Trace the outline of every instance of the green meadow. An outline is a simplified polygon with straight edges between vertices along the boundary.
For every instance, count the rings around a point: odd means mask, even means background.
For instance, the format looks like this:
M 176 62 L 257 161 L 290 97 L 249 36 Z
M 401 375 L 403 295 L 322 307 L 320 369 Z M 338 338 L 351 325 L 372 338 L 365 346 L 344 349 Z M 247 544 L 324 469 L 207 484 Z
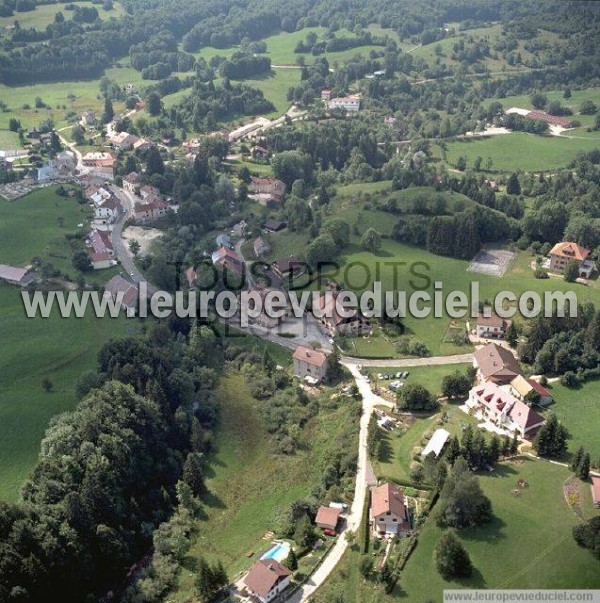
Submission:
M 140 324 L 126 319 L 96 319 L 91 314 L 81 319 L 61 318 L 56 311 L 48 318 L 26 318 L 19 289 L 5 285 L 0 286 L 0 487 L 0 500 L 14 501 L 18 499 L 21 486 L 35 464 L 39 453 L 40 442 L 52 417 L 73 408 L 76 402 L 73 386 L 81 372 L 95 367 L 97 353 L 101 346 L 112 337 L 139 333 Z M 44 392 L 41 383 L 44 378 L 49 378 L 54 386 L 51 392 Z
M 35 257 L 39 257 L 42 261 L 52 263 L 57 269 L 74 271 L 70 264 L 71 254 L 70 246 L 65 239 L 65 235 L 81 231 L 77 224 L 84 224 L 84 229 L 88 227 L 91 211 L 87 205 L 79 205 L 73 197 L 62 197 L 55 194 L 54 187 L 39 189 L 24 197 L 13 201 L 0 198 L 0 263 L 25 266 Z
M 111 337 L 139 332 L 139 324 L 122 318 L 98 320 L 91 315 L 81 318 L 62 319 L 55 311 L 48 319 L 26 317 L 19 289 L 2 284 L 0 293 L 0 420 L 0 500 L 17 500 L 21 486 L 37 459 L 40 441 L 52 416 L 72 408 L 76 402 L 73 389 L 74 382 L 83 370 L 94 367 L 97 351 Z M 64 237 L 66 233 L 77 232 L 79 222 L 88 226 L 89 208 L 78 204 L 74 198 L 57 196 L 52 188 L 44 188 L 15 201 L 0 200 L 0 263 L 25 267 L 35 256 L 74 276 L 75 270 L 70 266 L 71 250 Z M 90 274 L 88 278 L 100 281 L 114 275 L 114 269 Z M 47 377 L 53 382 L 53 391 L 45 393 L 40 382 Z
M 475 159 L 479 156 L 483 158 L 483 167 L 489 157 L 493 161 L 492 172 L 511 172 L 519 170 L 536 172 L 553 170 L 563 167 L 581 151 L 589 151 L 600 148 L 600 135 L 596 138 L 575 139 L 562 136 L 543 136 L 519 132 L 515 132 L 508 134 L 458 140 L 447 143 L 447 163 L 455 167 L 460 156 L 467 157 L 467 169 L 471 168 Z M 433 146 L 433 151 L 439 155 L 439 147 Z
M 23 12 L 15 12 L 11 17 L 0 17 L 0 29 L 13 24 L 17 20 L 22 29 L 26 29 L 33 28 L 39 30 L 45 29 L 49 24 L 53 23 L 57 12 L 62 12 L 66 20 L 71 19 L 73 13 L 65 8 L 67 4 L 77 6 L 89 6 L 90 2 L 71 2 L 73 3 L 39 4 L 36 6 L 35 10 Z M 120 17 L 125 14 L 123 7 L 118 2 L 114 2 L 113 10 L 106 11 L 100 3 L 94 5 L 98 11 L 100 20 Z

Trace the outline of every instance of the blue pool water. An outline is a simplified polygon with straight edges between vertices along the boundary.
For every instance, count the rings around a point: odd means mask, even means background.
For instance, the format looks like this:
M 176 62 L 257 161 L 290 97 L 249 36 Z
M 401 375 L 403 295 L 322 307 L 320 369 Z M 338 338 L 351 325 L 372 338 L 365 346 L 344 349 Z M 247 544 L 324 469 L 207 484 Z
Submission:
M 287 557 L 289 553 L 290 545 L 287 543 L 280 543 L 273 547 L 262 556 L 260 560 L 267 560 L 271 559 L 277 561 L 281 561 Z

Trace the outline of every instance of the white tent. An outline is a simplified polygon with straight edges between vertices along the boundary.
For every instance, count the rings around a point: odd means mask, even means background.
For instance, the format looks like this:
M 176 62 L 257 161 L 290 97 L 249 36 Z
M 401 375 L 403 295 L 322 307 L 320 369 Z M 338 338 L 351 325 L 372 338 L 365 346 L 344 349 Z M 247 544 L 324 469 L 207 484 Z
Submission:
M 436 458 L 438 457 L 451 434 L 446 429 L 437 429 L 429 441 L 425 449 L 421 452 L 421 456 L 426 457 L 433 452 Z

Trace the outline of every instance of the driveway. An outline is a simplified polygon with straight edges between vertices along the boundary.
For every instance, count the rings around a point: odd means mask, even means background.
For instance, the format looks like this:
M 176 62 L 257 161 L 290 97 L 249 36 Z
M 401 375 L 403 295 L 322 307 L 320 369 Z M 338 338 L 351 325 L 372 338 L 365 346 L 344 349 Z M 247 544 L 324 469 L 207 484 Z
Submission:
M 356 365 L 346 365 L 354 377 L 358 388 L 363 397 L 362 414 L 360 421 L 359 444 L 356 482 L 353 502 L 347 516 L 346 530 L 355 531 L 359 528 L 362 518 L 368 485 L 368 481 L 372 481 L 373 477 L 368 457 L 367 445 L 368 425 L 375 406 L 378 402 L 377 397 L 373 395 L 369 384 L 360 373 Z M 347 540 L 342 532 L 323 562 L 312 575 L 307 582 L 286 599 L 290 603 L 300 603 L 307 600 L 324 583 L 341 559 L 348 546 Z

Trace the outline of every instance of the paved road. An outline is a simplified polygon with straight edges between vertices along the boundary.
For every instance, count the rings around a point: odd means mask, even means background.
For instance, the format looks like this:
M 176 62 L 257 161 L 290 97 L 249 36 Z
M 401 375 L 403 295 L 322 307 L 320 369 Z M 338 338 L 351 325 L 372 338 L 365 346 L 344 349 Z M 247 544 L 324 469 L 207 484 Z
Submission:
M 369 468 L 367 445 L 368 424 L 378 398 L 372 393 L 370 385 L 362 376 L 354 364 L 347 366 L 353 375 L 359 390 L 363 397 L 362 415 L 360 421 L 358 460 L 354 499 L 348 515 L 345 530 L 356 531 L 359 527 L 362 519 L 367 489 L 367 481 L 372 478 Z M 348 542 L 342 532 L 325 559 L 305 584 L 285 600 L 289 603 L 300 603 L 306 601 L 324 583 L 341 559 L 348 546 Z
M 390 359 L 384 360 L 368 359 L 349 357 L 342 357 L 343 363 L 349 367 L 359 365 L 366 367 L 399 367 L 434 366 L 450 364 L 469 363 L 473 362 L 474 355 L 470 353 L 451 356 L 442 356 L 422 358 Z

